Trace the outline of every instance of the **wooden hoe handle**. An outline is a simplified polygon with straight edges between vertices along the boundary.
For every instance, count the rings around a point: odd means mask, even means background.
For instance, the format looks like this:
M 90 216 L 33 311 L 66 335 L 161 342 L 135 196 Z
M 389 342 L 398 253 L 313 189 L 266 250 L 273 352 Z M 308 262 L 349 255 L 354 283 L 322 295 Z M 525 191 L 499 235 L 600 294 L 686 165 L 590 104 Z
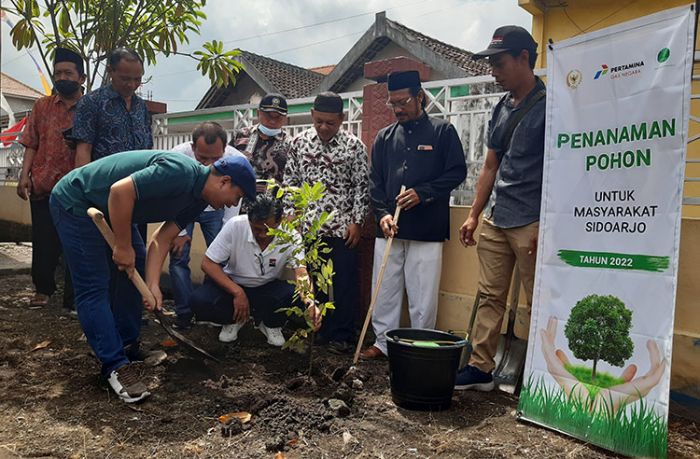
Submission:
M 362 329 L 356 348 L 353 360 L 353 365 L 357 363 L 363 342 L 370 322 L 384 274 L 393 241 L 393 236 L 388 238 L 384 252 L 382 261 L 378 275 L 375 287 Z M 393 220 L 394 224 L 398 224 L 401 208 L 398 204 L 394 212 Z M 403 193 L 407 188 L 403 184 L 399 193 Z
M 102 212 L 96 208 L 92 207 L 87 210 L 87 215 L 91 218 L 99 230 L 110 247 L 113 249 L 115 244 L 115 238 L 114 234 L 106 221 Z M 134 269 L 133 272 L 127 273 L 135 286 L 140 293 L 146 300 L 151 307 L 155 309 L 156 302 L 155 298 L 145 282 L 137 270 Z

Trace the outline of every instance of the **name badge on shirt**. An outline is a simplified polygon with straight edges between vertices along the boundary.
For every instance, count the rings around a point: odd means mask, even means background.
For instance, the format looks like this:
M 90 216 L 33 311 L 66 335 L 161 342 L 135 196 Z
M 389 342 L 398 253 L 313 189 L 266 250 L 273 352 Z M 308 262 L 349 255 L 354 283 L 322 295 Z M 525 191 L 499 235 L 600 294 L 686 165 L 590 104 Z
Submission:
M 275 258 L 271 258 L 270 260 L 269 258 L 269 267 L 275 267 L 276 265 L 277 260 Z
M 433 149 L 432 145 L 418 145 L 417 150 L 420 151 L 432 151 Z

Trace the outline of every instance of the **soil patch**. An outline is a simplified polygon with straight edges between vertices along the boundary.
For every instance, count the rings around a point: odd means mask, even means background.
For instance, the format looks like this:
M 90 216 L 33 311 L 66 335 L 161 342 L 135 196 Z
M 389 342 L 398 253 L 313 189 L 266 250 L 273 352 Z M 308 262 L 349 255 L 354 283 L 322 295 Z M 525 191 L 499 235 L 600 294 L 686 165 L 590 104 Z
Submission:
M 85 342 L 77 320 L 61 309 L 59 291 L 43 309 L 28 309 L 32 291 L 30 275 L 13 273 L 0 279 L 0 457 L 87 458 L 271 458 L 281 450 L 287 458 L 514 458 L 604 458 L 616 456 L 565 436 L 514 420 L 517 398 L 501 392 L 456 394 L 451 409 L 441 412 L 413 412 L 398 408 L 391 402 L 387 362 L 362 362 L 354 373 L 344 375 L 352 356 L 339 357 L 316 348 L 317 362 L 311 378 L 306 377 L 307 357 L 270 347 L 260 332 L 246 325 L 235 344 L 218 343 L 218 328 L 198 326 L 186 334 L 222 360 L 221 364 L 199 360 L 180 347 L 163 347 L 167 337 L 158 325 L 149 320 L 143 327 L 143 344 L 146 349 L 163 349 L 169 354 L 165 363 L 155 368 L 141 366 L 141 371 L 153 394 L 145 403 L 131 407 L 117 400 L 97 375 L 99 366 Z M 700 429 L 697 424 L 672 416 L 670 420 L 669 457 L 698 457 Z M 229 425 L 225 436 L 218 416 L 238 412 L 251 413 L 249 422 Z M 50 344 L 33 351 L 35 346 L 46 341 Z

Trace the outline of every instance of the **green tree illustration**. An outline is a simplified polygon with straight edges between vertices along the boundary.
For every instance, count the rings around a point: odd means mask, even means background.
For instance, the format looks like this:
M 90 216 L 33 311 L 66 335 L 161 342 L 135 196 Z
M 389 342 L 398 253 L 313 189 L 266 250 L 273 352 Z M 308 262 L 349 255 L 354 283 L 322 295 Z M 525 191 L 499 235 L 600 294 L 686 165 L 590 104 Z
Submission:
M 580 300 L 572 309 L 571 314 L 565 326 L 565 335 L 568 339 L 569 347 L 576 358 L 583 360 L 593 360 L 592 377 L 595 381 L 598 361 L 602 359 L 612 365 L 622 367 L 626 359 L 631 357 L 634 346 L 629 336 L 632 313 L 619 298 L 612 296 L 590 295 Z

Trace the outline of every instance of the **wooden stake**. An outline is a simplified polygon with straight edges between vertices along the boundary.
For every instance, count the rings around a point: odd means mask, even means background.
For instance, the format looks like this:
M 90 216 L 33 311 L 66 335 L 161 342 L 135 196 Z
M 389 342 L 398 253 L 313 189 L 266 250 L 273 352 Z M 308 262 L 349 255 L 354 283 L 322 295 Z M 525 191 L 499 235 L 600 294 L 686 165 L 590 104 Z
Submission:
M 368 326 L 370 322 L 384 274 L 394 237 L 393 236 L 388 238 L 386 246 L 384 251 L 383 258 L 378 275 L 376 284 L 366 316 L 363 326 L 356 348 L 353 360 L 353 366 L 357 363 Z M 397 203 L 397 205 L 393 219 L 394 224 L 398 224 L 399 216 L 400 216 L 401 208 Z M 400 194 L 404 192 L 407 188 L 403 184 L 400 191 Z

